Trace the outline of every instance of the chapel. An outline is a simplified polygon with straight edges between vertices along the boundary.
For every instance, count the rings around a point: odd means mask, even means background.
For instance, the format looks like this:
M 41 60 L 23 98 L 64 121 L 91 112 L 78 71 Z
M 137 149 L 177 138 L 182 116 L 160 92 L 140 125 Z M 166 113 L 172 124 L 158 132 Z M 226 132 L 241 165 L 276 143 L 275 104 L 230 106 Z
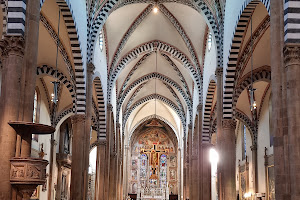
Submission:
M 300 200 L 300 0 L 1 0 L 0 19 L 0 200 Z

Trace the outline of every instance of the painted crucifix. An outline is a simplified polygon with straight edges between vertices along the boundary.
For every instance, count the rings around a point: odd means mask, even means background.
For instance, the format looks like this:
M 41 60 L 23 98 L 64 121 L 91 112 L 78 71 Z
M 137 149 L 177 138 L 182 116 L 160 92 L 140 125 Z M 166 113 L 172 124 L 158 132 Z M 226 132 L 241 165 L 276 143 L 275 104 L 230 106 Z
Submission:
M 158 179 L 158 177 L 156 173 L 157 169 L 157 166 L 159 166 L 159 158 L 162 153 L 168 154 L 169 150 L 170 149 L 158 150 L 157 147 L 158 142 L 153 142 L 153 148 L 149 149 L 141 149 L 141 154 L 144 153 L 149 154 L 150 156 L 150 165 L 152 166 L 151 171 L 152 169 L 152 176 L 151 174 L 150 179 Z

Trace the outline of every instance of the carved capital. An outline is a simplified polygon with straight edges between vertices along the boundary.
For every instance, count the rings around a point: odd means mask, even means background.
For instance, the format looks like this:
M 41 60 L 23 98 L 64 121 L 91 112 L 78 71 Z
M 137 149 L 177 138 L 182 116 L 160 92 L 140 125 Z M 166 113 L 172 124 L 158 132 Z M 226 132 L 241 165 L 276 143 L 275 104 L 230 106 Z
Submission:
M 121 127 L 120 123 L 117 122 L 116 124 L 116 128 L 120 128 Z
M 291 65 L 300 65 L 300 45 L 288 44 L 286 44 L 283 50 L 284 58 L 284 62 L 286 66 L 287 67 Z
M 223 68 L 221 67 L 217 67 L 219 68 L 216 68 L 215 74 L 217 78 L 222 78 L 223 76 Z
M 112 104 L 107 104 L 107 109 L 108 111 L 112 111 L 113 107 Z
M 99 145 L 106 145 L 107 143 L 106 139 L 99 139 L 97 143 L 97 147 Z
M 0 42 L 1 56 L 5 58 L 6 57 L 10 54 L 16 54 L 14 55 L 24 56 L 25 45 L 25 41 L 23 37 L 21 36 L 5 36 L 4 39 L 0 40 Z
M 233 131 L 236 127 L 236 121 L 232 119 L 223 119 L 222 123 L 223 127 L 223 128 L 228 129 L 233 129 Z
M 202 113 L 203 107 L 203 103 L 199 103 L 197 107 L 197 111 L 200 113 Z
M 256 151 L 257 149 L 257 145 L 255 144 L 250 147 L 251 149 L 251 151 Z
M 189 124 L 188 125 L 188 129 L 192 130 L 193 126 L 191 123 Z
M 77 114 L 71 117 L 71 122 L 72 124 L 83 123 L 85 122 L 86 116 L 82 114 Z
M 94 74 L 95 67 L 93 63 L 91 62 L 90 61 L 87 65 L 87 72 L 90 74 Z

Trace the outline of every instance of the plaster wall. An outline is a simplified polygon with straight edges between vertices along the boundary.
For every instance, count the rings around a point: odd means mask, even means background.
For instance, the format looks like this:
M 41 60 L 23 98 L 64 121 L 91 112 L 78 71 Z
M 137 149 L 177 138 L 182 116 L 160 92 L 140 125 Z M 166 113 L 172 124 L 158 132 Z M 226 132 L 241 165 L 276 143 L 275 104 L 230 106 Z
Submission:
M 265 176 L 266 178 L 264 161 L 265 147 L 267 147 L 267 155 L 272 155 L 273 153 L 273 147 L 274 146 L 270 147 L 270 131 L 269 120 L 270 116 L 269 111 L 269 102 L 270 92 L 268 92 L 267 97 L 266 97 L 262 108 L 258 126 L 258 147 L 257 151 L 258 155 L 258 192 L 263 193 L 267 192 L 266 191 L 266 187 Z
M 87 51 L 87 20 L 86 5 L 86 1 L 84 0 L 75 0 L 77 1 L 66 0 L 66 1 L 69 6 L 72 13 L 73 18 L 76 25 L 77 33 L 80 44 L 82 58 L 84 69 L 86 69 Z M 84 70 L 85 75 L 86 74 L 86 70 Z
M 210 81 L 210 79 L 213 74 L 214 77 L 217 64 L 217 53 L 214 37 L 211 38 L 213 38 L 212 42 L 212 46 L 209 52 L 208 48 L 206 48 L 206 50 L 204 64 L 203 83 L 203 105 L 205 105 L 206 95 L 207 97 L 208 88 Z
M 93 63 L 95 67 L 95 71 L 94 76 L 93 78 L 98 77 L 100 78 L 103 92 L 104 98 L 104 102 L 106 107 L 107 101 L 107 66 L 106 53 L 105 42 L 103 45 L 103 50 L 101 51 L 99 43 L 99 39 L 100 37 L 98 36 L 94 49 L 95 49 L 94 55 L 94 59 Z

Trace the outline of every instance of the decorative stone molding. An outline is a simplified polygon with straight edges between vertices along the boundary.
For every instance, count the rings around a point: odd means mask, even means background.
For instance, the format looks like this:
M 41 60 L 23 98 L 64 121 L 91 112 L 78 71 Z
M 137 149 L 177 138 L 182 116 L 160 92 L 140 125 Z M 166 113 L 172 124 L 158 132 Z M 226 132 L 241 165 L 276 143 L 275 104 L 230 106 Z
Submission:
M 24 56 L 25 44 L 25 42 L 24 37 L 20 36 L 5 36 L 0 42 L 1 56 L 4 58 L 8 57 L 9 54 L 13 54 L 21 56 Z
M 291 65 L 299 65 L 300 63 L 300 45 L 290 44 L 286 44 L 283 50 L 284 60 L 285 66 L 287 67 Z
M 223 119 L 222 124 L 224 129 L 231 129 L 235 130 L 236 126 L 236 121 L 232 119 Z
M 81 114 L 77 114 L 71 117 L 71 123 L 74 124 L 80 123 L 84 123 L 86 119 L 86 116 Z

